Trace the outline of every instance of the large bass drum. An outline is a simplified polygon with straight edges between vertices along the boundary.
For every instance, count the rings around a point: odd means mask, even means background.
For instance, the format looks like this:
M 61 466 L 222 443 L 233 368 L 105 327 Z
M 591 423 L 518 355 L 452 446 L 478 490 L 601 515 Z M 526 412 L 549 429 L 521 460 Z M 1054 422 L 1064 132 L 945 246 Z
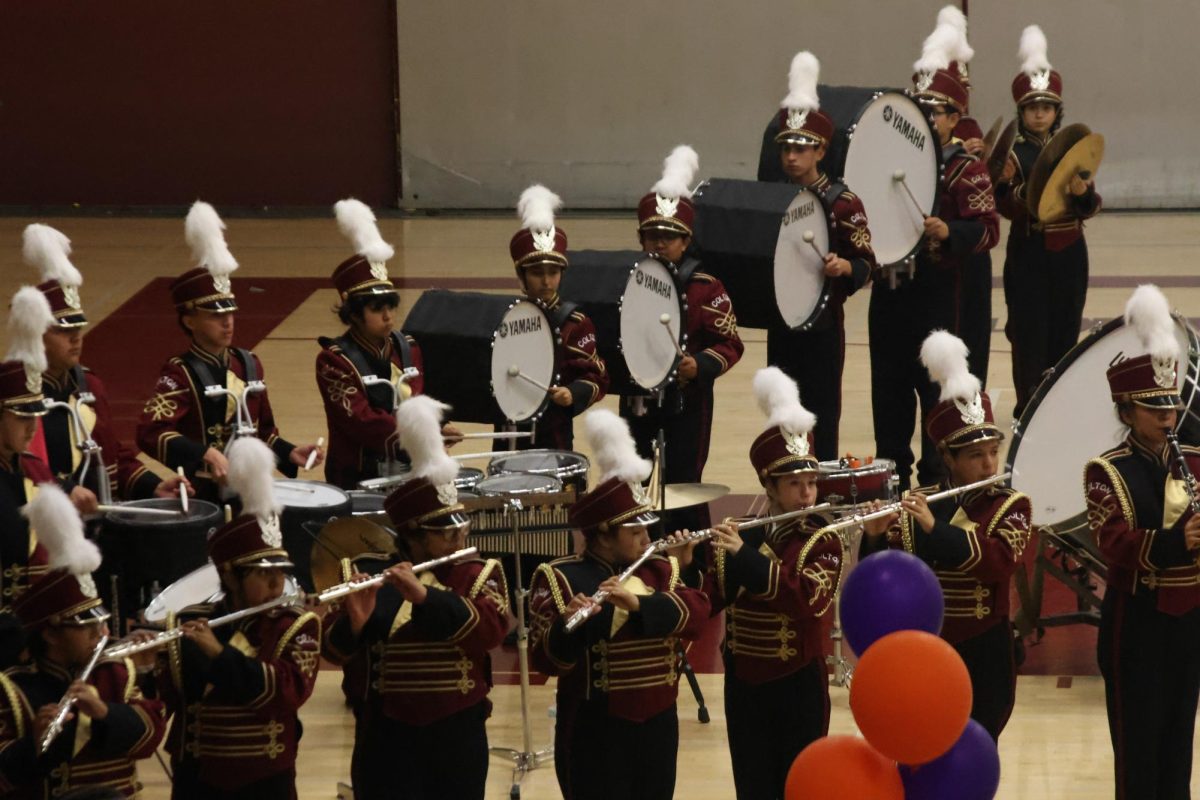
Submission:
M 779 313 L 785 325 L 795 330 L 808 330 L 814 325 L 828 304 L 832 291 L 832 281 L 825 273 L 824 256 L 830 252 L 832 222 L 820 197 L 808 188 L 801 188 L 788 206 L 782 220 L 774 258 L 774 292 Z
M 427 394 L 451 405 L 454 420 L 489 423 L 505 420 L 516 423 L 532 421 L 544 412 L 550 400 L 544 388 L 556 384 L 555 345 L 557 332 L 541 306 L 524 298 L 468 292 L 429 289 L 420 296 L 402 327 L 420 344 L 426 371 L 423 388 Z

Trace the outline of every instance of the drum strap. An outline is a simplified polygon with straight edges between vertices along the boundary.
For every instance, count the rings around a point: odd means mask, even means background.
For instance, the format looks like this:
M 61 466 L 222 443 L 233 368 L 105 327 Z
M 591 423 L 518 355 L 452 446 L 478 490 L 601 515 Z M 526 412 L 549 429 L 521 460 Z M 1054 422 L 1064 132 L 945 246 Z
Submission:
M 344 335 L 333 340 L 340 348 L 345 357 L 350 360 L 360 376 L 371 375 L 390 379 L 390 370 L 386 364 L 372 364 L 369 357 L 351 336 Z M 381 384 L 365 387 L 367 399 L 372 408 L 391 410 L 393 401 L 391 391 Z M 404 369 L 412 366 L 411 346 L 406 337 L 394 331 L 390 334 L 393 346 L 399 355 Z M 319 340 L 324 345 L 327 340 L 323 339 Z
M 677 276 L 681 289 L 689 282 L 696 271 L 700 268 L 701 264 L 696 258 L 686 257 L 677 270 Z
M 849 189 L 845 183 L 831 181 L 826 187 L 824 191 L 819 194 L 824 208 L 827 214 L 832 214 L 833 208 L 837 201 Z
M 566 323 L 569 319 L 572 313 L 578 308 L 578 304 L 572 301 L 560 300 L 559 304 L 553 309 L 548 312 L 551 321 L 555 328 L 560 330 Z

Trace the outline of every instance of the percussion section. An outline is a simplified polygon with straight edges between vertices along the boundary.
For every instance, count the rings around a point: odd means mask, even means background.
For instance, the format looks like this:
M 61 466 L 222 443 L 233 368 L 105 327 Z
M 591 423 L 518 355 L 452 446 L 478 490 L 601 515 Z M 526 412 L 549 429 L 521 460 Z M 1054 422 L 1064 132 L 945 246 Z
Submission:
M 779 314 L 784 324 L 795 330 L 808 330 L 817 320 L 828 304 L 832 291 L 831 280 L 824 273 L 825 259 L 831 248 L 830 220 L 820 196 L 806 188 L 801 188 L 789 204 L 783 216 L 774 254 L 774 291 Z

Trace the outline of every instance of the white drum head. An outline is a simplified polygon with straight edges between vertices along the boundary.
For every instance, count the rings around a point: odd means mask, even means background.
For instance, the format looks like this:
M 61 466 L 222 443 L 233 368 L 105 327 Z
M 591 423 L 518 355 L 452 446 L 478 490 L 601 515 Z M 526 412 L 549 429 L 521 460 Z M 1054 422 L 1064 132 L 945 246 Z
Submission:
M 497 329 L 492 343 L 491 378 L 494 398 L 506 419 L 513 422 L 525 422 L 540 412 L 547 401 L 547 391 L 517 375 L 510 375 L 514 367 L 523 375 L 543 386 L 552 386 L 555 378 L 555 334 L 548 318 L 540 307 L 529 301 L 520 298 L 509 308 Z
M 349 495 L 338 487 L 320 482 L 295 479 L 275 479 L 274 484 L 275 499 L 284 507 L 319 508 L 335 507 L 349 502 Z
M 189 606 L 205 602 L 222 592 L 217 569 L 211 562 L 193 571 L 166 587 L 158 596 L 153 599 L 144 611 L 144 617 L 147 622 L 163 622 L 169 612 L 177 612 Z
M 645 258 L 637 264 L 630 273 L 620 305 L 620 327 L 621 349 L 632 379 L 643 388 L 653 392 L 667 382 L 678 361 L 675 343 L 681 342 L 682 305 L 674 277 L 668 268 L 655 258 Z
M 1055 372 L 1041 384 L 1020 421 L 1008 459 L 1013 476 L 1012 487 L 1030 496 L 1035 524 L 1050 526 L 1065 522 L 1086 512 L 1083 477 L 1086 462 L 1118 444 L 1124 438 L 1126 430 L 1117 417 L 1106 376 L 1107 368 L 1119 357 L 1132 357 L 1145 353 L 1136 332 L 1117 319 L 1079 344 L 1055 368 Z M 1177 319 L 1176 332 L 1181 354 L 1178 375 L 1181 387 L 1188 372 L 1187 355 L 1190 343 L 1187 329 Z
M 862 201 L 869 223 L 874 251 L 879 265 L 890 264 L 903 260 L 915 249 L 923 233 L 923 216 L 932 212 L 937 196 L 940 159 L 940 145 L 924 110 L 913 100 L 899 93 L 885 92 L 863 107 L 849 137 L 843 173 L 844 182 Z M 914 207 L 903 185 L 894 178 L 898 172 L 903 172 L 908 187 L 920 205 L 920 210 Z
M 777 306 L 784 322 L 792 329 L 800 328 L 815 321 L 827 301 L 823 259 L 816 253 L 827 254 L 830 247 L 829 222 L 820 198 L 812 191 L 801 187 L 784 214 L 776 247 L 774 262 L 774 282 Z M 804 240 L 811 234 L 811 243 Z

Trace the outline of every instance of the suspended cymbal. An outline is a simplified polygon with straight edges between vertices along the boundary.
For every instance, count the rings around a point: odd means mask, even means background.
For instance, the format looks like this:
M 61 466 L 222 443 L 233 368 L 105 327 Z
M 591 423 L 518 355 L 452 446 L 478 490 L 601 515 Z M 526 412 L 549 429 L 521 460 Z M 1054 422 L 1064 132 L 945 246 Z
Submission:
M 708 503 L 729 494 L 730 488 L 724 485 L 711 483 L 681 483 L 665 485 L 665 503 L 659 508 L 656 504 L 656 509 L 661 511 L 681 509 Z
M 397 553 L 396 535 L 388 529 L 361 517 L 343 517 L 331 521 L 322 528 L 311 552 L 311 573 L 315 589 L 319 591 L 342 582 L 346 579 L 342 574 L 341 559 L 354 559 L 369 554 L 387 558 Z

